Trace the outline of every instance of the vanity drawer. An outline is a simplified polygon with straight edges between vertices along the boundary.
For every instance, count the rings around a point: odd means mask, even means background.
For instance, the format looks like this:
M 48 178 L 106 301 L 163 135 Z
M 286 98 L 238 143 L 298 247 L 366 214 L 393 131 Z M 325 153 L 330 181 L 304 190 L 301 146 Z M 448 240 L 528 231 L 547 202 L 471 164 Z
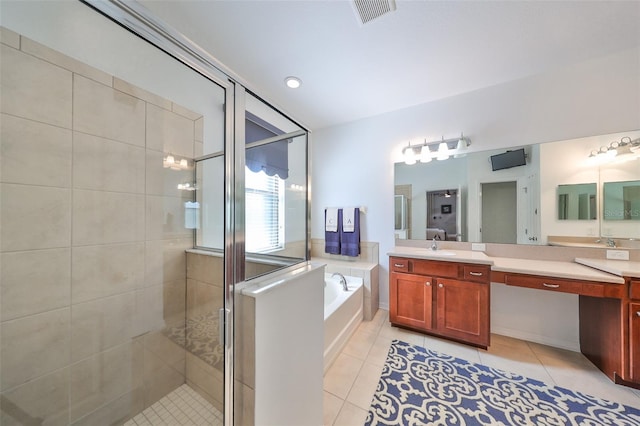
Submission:
M 390 260 L 390 271 L 393 272 L 403 272 L 408 273 L 409 271 L 409 260 L 405 258 L 401 258 L 391 257 Z
M 426 275 L 450 278 L 460 278 L 460 264 L 453 262 L 445 262 L 422 260 L 411 260 L 411 272 L 415 274 Z
M 491 273 L 490 268 L 486 266 L 476 265 L 465 265 L 463 268 L 463 280 L 467 281 L 482 282 L 489 282 Z
M 640 281 L 636 280 L 631 280 L 629 290 L 629 297 L 632 299 L 640 299 Z
M 561 292 L 578 294 L 582 293 L 583 287 L 581 282 L 576 281 L 564 280 L 555 278 L 521 275 L 515 275 L 507 274 L 505 277 L 505 283 L 508 285 L 524 287 L 544 290 Z

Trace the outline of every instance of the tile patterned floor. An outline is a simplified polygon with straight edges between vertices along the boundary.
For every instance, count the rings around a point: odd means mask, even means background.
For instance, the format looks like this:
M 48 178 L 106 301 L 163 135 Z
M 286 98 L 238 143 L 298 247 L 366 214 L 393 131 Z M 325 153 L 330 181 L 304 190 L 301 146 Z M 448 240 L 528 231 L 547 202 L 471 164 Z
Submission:
M 124 426 L 175 426 L 179 425 L 190 426 L 221 426 L 223 423 L 223 415 L 207 401 L 191 388 L 188 385 L 184 384 L 124 424 Z
M 498 335 L 492 335 L 490 349 L 483 350 L 389 326 L 387 311 L 379 310 L 374 319 L 361 324 L 324 377 L 324 425 L 363 425 L 392 340 L 397 339 L 445 353 L 474 362 L 528 376 L 545 382 L 640 408 L 640 391 L 613 384 L 609 379 L 586 359 L 582 354 Z

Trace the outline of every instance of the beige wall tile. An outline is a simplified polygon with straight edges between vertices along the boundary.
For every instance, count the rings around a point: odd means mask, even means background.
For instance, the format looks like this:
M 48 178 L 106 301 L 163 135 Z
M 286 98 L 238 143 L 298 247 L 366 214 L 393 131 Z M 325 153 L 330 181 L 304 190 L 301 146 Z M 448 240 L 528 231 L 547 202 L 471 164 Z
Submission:
M 172 103 L 171 107 L 171 111 L 184 117 L 187 118 L 192 121 L 195 121 L 201 118 L 202 118 L 202 114 L 197 112 L 195 112 L 178 104 L 174 103 Z
M 71 366 L 70 407 L 70 419 L 72 423 L 130 390 L 142 386 L 142 375 L 135 371 L 136 361 L 134 357 L 136 353 L 132 342 L 124 344 L 85 359 Z
M 140 241 L 144 239 L 144 195 L 83 190 L 74 190 L 73 207 L 73 246 Z
M 190 229 L 185 228 L 185 210 L 184 203 L 191 198 L 166 197 L 158 196 L 146 196 L 146 240 L 156 240 L 176 238 L 183 238 L 191 236 L 193 231 Z
M 186 368 L 186 374 L 187 380 L 194 383 L 210 397 L 208 398 L 218 403 L 215 405 L 220 405 L 224 403 L 224 379 L 222 374 L 196 356 L 190 353 L 187 353 Z
M 189 158 L 193 158 L 194 136 L 194 122 L 180 115 L 150 104 L 147 107 L 147 148 Z
M 160 195 L 176 197 L 185 197 L 192 200 L 195 195 L 193 192 L 189 193 L 178 189 L 178 184 L 190 183 L 194 183 L 194 174 L 193 170 L 173 170 L 169 168 L 164 168 L 163 163 L 164 153 L 157 151 L 147 150 L 146 155 L 146 195 Z
M 216 312 L 224 306 L 224 295 L 223 288 L 195 280 L 190 280 L 189 278 L 187 289 L 188 294 L 187 299 L 187 317 L 192 318 L 212 312 Z
M 4 27 L 0 27 L 0 43 L 7 45 L 16 49 L 20 49 L 20 35 Z
M 77 73 L 103 84 L 112 85 L 112 79 L 111 75 L 90 66 L 34 41 L 26 37 L 22 37 L 21 42 L 21 50 L 46 61 L 52 63 L 70 71 Z
M 72 272 L 72 299 L 73 303 L 83 302 L 103 297 L 110 296 L 134 290 L 144 285 L 144 243 L 140 243 L 93 246 L 73 247 Z
M 143 336 L 142 339 L 145 350 L 155 355 L 155 360 L 164 364 L 173 366 L 177 371 L 184 372 L 185 366 L 186 353 L 185 349 L 159 331 L 154 331 Z M 147 370 L 150 375 L 155 366 L 150 365 L 151 368 Z M 160 365 L 155 365 L 156 369 Z
M 0 262 L 2 321 L 64 307 L 70 305 L 69 294 L 71 279 L 70 271 L 71 257 L 70 248 L 4 253 Z
M 137 388 L 113 400 L 70 425 L 75 426 L 117 425 L 123 424 L 128 419 L 140 412 L 144 409 L 144 393 L 142 388 Z
M 164 282 L 163 287 L 163 316 L 165 324 L 172 326 L 183 325 L 186 317 L 186 292 L 185 279 Z
M 71 187 L 71 152 L 72 144 L 71 131 L 62 128 L 4 114 L 2 113 L 0 131 L 0 148 L 1 174 L 2 181 L 16 183 L 48 186 Z
M 69 387 L 69 368 L 64 368 L 48 375 L 43 376 L 2 394 L 0 402 L 1 406 L 0 423 L 4 426 L 13 426 L 33 424 L 54 425 L 64 426 L 68 424 L 69 416 L 68 409 Z
M 69 328 L 69 307 L 57 310 L 3 322 L 1 326 L 2 341 L 0 375 L 0 379 L 3 390 L 19 385 L 39 376 L 49 373 L 68 364 L 69 360 L 70 341 Z
M 180 386 L 186 381 L 183 372 L 178 371 L 158 358 L 156 354 L 148 350 L 145 350 L 145 374 L 144 379 L 145 401 L 145 407 L 148 407 L 163 397 L 167 394 Z
M 71 319 L 71 333 L 72 337 L 71 348 L 71 361 L 77 361 L 115 346 L 128 342 L 134 336 L 134 316 L 135 296 L 133 292 L 73 305 Z
M 163 285 L 161 284 L 140 289 L 135 291 L 135 307 L 133 331 L 133 335 L 137 336 L 148 332 L 160 330 L 165 327 L 163 309 L 164 309 L 163 298 Z
M 0 235 L 2 251 L 12 251 L 61 247 L 66 247 L 70 246 L 71 230 L 71 193 L 69 189 L 35 186 L 7 184 L 0 184 L 1 195 L 0 216 L 1 228 Z
M 74 188 L 133 193 L 145 193 L 145 149 L 131 145 L 77 132 L 73 134 L 73 166 Z
M 145 146 L 145 102 L 141 100 L 81 76 L 74 75 L 74 91 L 73 95 L 74 107 L 73 120 L 74 130 L 118 141 L 140 146 Z
M 223 286 L 224 276 L 224 266 L 222 257 L 212 256 L 189 252 L 186 254 L 187 258 L 187 277 L 196 280 L 220 286 Z
M 147 91 L 114 76 L 113 81 L 113 87 L 118 90 L 145 101 L 168 110 L 172 109 L 171 108 L 172 102 L 162 97 Z
M 173 240 L 167 240 L 147 241 L 145 247 L 145 282 L 146 286 L 159 285 L 165 282 L 182 280 L 184 282 L 186 271 L 186 261 L 185 250 L 191 248 L 192 240 L 188 239 L 177 239 Z
M 21 52 L 2 44 L 0 48 L 0 55 L 3 59 L 0 63 L 0 91 L 2 95 L 0 102 L 2 112 L 51 124 L 66 128 L 71 128 L 72 100 L 72 73 L 59 67 Z

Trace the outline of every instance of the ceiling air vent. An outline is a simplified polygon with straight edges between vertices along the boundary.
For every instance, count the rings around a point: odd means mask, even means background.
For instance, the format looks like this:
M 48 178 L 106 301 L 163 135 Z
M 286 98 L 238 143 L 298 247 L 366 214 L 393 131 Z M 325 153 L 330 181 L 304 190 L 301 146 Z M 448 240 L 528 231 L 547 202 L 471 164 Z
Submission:
M 353 5 L 358 19 L 361 24 L 364 24 L 383 15 L 395 10 L 396 9 L 395 0 L 353 0 Z

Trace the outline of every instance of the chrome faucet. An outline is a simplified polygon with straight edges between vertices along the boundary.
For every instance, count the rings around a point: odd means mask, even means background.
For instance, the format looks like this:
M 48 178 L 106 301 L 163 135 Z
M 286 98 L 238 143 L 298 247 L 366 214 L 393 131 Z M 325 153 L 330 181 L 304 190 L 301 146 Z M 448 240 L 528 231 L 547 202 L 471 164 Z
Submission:
M 438 245 L 436 241 L 435 236 L 432 241 L 431 248 L 431 250 L 435 251 L 438 250 Z
M 616 242 L 612 238 L 608 238 L 606 242 L 608 248 L 609 247 L 615 248 L 616 246 Z
M 340 282 L 342 285 L 344 291 L 348 291 L 348 288 L 347 281 L 344 275 L 338 272 L 332 274 L 332 277 L 335 277 L 337 274 L 340 278 Z

